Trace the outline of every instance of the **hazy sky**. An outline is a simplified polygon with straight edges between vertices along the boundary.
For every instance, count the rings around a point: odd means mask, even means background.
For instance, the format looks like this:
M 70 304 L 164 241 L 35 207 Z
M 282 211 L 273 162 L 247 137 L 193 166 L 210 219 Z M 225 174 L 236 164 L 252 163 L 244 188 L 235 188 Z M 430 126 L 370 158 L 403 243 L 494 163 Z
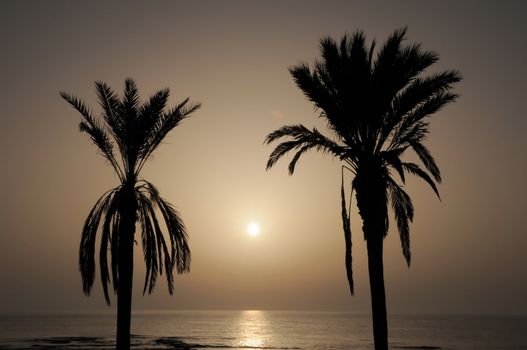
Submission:
M 121 93 L 125 77 L 135 78 L 144 97 L 167 85 L 171 90 L 171 106 L 188 96 L 204 104 L 201 110 L 173 131 L 144 170 L 143 176 L 157 185 L 163 196 L 178 207 L 188 228 L 193 256 L 191 274 L 177 277 L 175 293 L 171 298 L 162 279 L 152 296 L 135 296 L 135 309 L 320 309 L 370 312 L 365 244 L 358 215 L 352 215 L 356 296 L 350 298 L 344 268 L 344 244 L 340 218 L 340 163 L 315 152 L 301 160 L 293 177 L 287 176 L 286 161 L 267 173 L 264 165 L 272 147 L 263 145 L 264 135 L 285 124 L 301 123 L 325 129 L 289 75 L 287 67 L 303 60 L 311 63 L 319 55 L 318 40 L 327 34 L 336 38 L 360 28 L 381 43 L 394 29 L 408 25 L 408 39 L 440 53 L 441 58 L 435 69 L 459 69 L 465 77 L 456 90 L 462 97 L 433 118 L 428 144 L 442 169 L 444 181 L 440 188 L 443 200 L 439 202 L 425 184 L 409 181 L 408 186 L 416 207 L 416 217 L 411 229 L 413 265 L 406 268 L 397 233 L 392 230 L 385 241 L 385 277 L 389 312 L 502 313 L 527 313 L 527 231 L 524 224 L 527 212 L 526 117 L 527 39 L 525 1 L 435 1 L 355 1 L 261 1 L 159 2 L 3 1 L 0 6 L 1 80 L 0 91 L 1 121 L 0 138 L 3 196 L 0 206 L 0 312 L 105 309 L 98 276 L 92 298 L 84 297 L 77 265 L 80 231 L 85 218 L 98 197 L 118 181 L 78 126 L 80 116 L 59 97 L 58 91 L 72 92 L 97 108 L 93 81 L 106 80 Z M 145 273 L 139 247 L 136 256 L 136 289 L 139 293 Z M 251 220 L 261 223 L 262 233 L 257 237 L 247 236 L 246 227 Z

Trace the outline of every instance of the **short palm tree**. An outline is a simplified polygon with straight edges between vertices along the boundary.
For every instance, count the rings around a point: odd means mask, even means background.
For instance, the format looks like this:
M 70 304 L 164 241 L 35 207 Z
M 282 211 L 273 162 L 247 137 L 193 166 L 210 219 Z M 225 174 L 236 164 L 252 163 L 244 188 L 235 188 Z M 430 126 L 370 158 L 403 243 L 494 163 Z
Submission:
M 355 191 L 358 210 L 363 222 L 363 231 L 367 246 L 375 349 L 388 349 L 387 321 L 383 269 L 383 240 L 388 231 L 388 202 L 393 209 L 404 256 L 409 266 L 411 261 L 409 227 L 415 213 L 411 199 L 403 187 L 406 174 L 412 174 L 426 181 L 439 197 L 436 183 L 441 181 L 439 168 L 423 142 L 429 131 L 429 117 L 458 96 L 450 92 L 453 85 L 462 79 L 458 71 L 446 71 L 421 77 L 421 73 L 439 59 L 436 53 L 423 50 L 420 44 L 405 45 L 403 41 L 406 33 L 406 28 L 396 31 L 389 37 L 381 49 L 375 54 L 375 40 L 368 46 L 363 32 L 359 31 L 350 36 L 344 35 L 339 44 L 329 37 L 320 41 L 322 60 L 316 62 L 312 70 L 306 63 L 293 66 L 290 71 L 297 85 L 320 112 L 320 116 L 327 121 L 332 137 L 325 136 L 316 129 L 310 130 L 302 125 L 285 126 L 269 134 L 266 138 L 266 143 L 283 140 L 271 153 L 267 165 L 268 169 L 274 166 L 277 161 L 291 151 L 295 152 L 289 165 L 289 173 L 293 174 L 297 162 L 303 153 L 312 149 L 328 153 L 343 162 L 343 170 L 348 169 L 352 174 L 351 189 Z M 345 262 L 351 295 L 354 291 L 352 271 L 350 214 L 346 204 L 343 181 L 341 191 L 342 215 L 346 247 Z M 408 150 L 413 150 L 424 167 L 403 160 L 402 155 Z
M 99 254 L 100 276 L 106 302 L 110 304 L 108 285 L 113 283 L 113 289 L 117 297 L 117 349 L 129 349 L 131 312 L 133 263 L 136 223 L 140 222 L 141 238 L 146 268 L 146 274 L 143 292 L 152 293 L 158 276 L 164 271 L 167 279 L 169 293 L 173 292 L 173 271 L 175 266 L 178 273 L 189 272 L 191 258 L 185 227 L 180 216 L 173 206 L 162 198 L 154 185 L 140 177 L 140 172 L 149 157 L 169 132 L 200 107 L 200 104 L 188 104 L 188 98 L 173 108 L 166 110 L 169 93 L 168 88 L 158 91 L 145 103 L 141 104 L 137 86 L 131 78 L 125 81 L 124 96 L 120 99 L 108 85 L 102 82 L 95 82 L 97 94 L 102 111 L 102 121 L 95 117 L 85 103 L 70 94 L 61 92 L 61 96 L 81 114 L 80 131 L 86 133 L 115 171 L 120 181 L 120 185 L 103 194 L 92 209 L 84 224 L 80 245 L 79 266 L 82 277 L 84 294 L 89 295 L 95 278 L 95 265 L 96 235 L 100 231 L 100 247 Z M 169 248 L 155 210 L 161 213 L 170 242 Z

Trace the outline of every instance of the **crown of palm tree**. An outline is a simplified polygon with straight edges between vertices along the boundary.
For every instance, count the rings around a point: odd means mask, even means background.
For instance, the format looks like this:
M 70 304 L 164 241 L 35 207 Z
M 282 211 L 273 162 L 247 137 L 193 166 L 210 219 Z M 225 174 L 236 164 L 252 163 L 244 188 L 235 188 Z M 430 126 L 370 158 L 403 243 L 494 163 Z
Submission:
M 420 44 L 403 45 L 406 27 L 394 32 L 375 56 L 375 40 L 367 47 L 364 32 L 359 31 L 350 36 L 345 35 L 339 43 L 330 38 L 321 39 L 320 45 L 322 60 L 316 62 L 313 68 L 304 63 L 291 67 L 290 71 L 297 85 L 320 112 L 320 116 L 326 120 L 333 137 L 326 137 L 315 128 L 311 130 L 302 125 L 285 126 L 269 134 L 265 139 L 267 143 L 286 138 L 270 154 L 266 169 L 273 167 L 277 161 L 291 151 L 295 152 L 289 164 L 289 173 L 293 174 L 296 165 L 302 154 L 312 149 L 328 153 L 346 163 L 345 167 L 353 173 L 352 190 L 357 188 L 360 176 L 377 177 L 385 188 L 380 191 L 388 192 L 400 236 L 404 256 L 409 266 L 411 259 L 409 232 L 409 222 L 413 220 L 414 210 L 410 197 L 392 176 L 397 173 L 404 185 L 406 172 L 425 180 L 439 197 L 436 184 L 441 182 L 440 171 L 433 157 L 423 143 L 429 131 L 427 118 L 455 99 L 457 95 L 449 92 L 453 84 L 461 80 L 461 73 L 451 70 L 420 77 L 421 73 L 438 60 L 437 53 L 423 50 Z M 349 217 L 342 186 L 342 212 L 345 237 L 351 236 Z M 403 161 L 401 157 L 409 148 L 416 153 L 424 168 L 414 163 Z M 350 288 L 353 294 L 353 284 L 351 270 L 351 255 L 346 264 Z M 386 216 L 384 231 L 384 236 L 388 229 L 388 221 Z M 351 245 L 351 239 L 346 238 L 347 245 Z
M 190 104 L 188 98 L 171 109 L 166 110 L 169 94 L 168 88 L 158 91 L 144 103 L 141 104 L 137 86 L 131 78 L 125 81 L 124 95 L 120 99 L 108 84 L 99 81 L 95 83 L 99 103 L 102 109 L 101 118 L 96 118 L 84 102 L 68 93 L 61 92 L 61 96 L 81 114 L 80 131 L 86 133 L 101 153 L 112 166 L 120 180 L 121 184 L 103 194 L 92 209 L 84 224 L 80 247 L 79 266 L 83 282 L 83 289 L 86 294 L 90 294 L 95 276 L 95 249 L 97 232 L 101 231 L 99 258 L 101 280 L 106 301 L 109 305 L 108 284 L 113 283 L 115 293 L 119 284 L 118 265 L 119 227 L 121 219 L 119 208 L 130 199 L 124 195 L 125 189 L 132 187 L 137 209 L 137 215 L 141 228 L 141 237 L 145 262 L 147 268 L 143 292 L 152 293 L 158 275 L 165 271 L 169 292 L 173 292 L 173 269 L 180 273 L 189 271 L 191 258 L 185 227 L 181 218 L 173 206 L 162 198 L 154 185 L 149 182 L 139 178 L 139 173 L 150 156 L 169 132 L 200 107 L 200 104 Z M 156 214 L 156 208 L 161 213 L 170 241 L 169 249 Z M 108 246 L 110 247 L 111 278 L 108 263 Z

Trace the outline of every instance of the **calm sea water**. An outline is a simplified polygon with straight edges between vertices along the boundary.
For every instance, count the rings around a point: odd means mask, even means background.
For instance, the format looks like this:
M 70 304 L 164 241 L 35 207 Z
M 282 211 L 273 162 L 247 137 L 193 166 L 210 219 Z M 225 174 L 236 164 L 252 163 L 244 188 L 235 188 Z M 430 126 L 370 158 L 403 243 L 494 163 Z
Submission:
M 233 350 L 254 349 L 360 350 L 373 348 L 370 317 L 347 313 L 317 312 L 239 311 L 179 311 L 175 312 L 138 312 L 133 315 L 132 341 L 134 349 L 229 349 Z M 390 344 L 393 349 L 527 349 L 527 316 L 397 316 L 390 318 Z M 92 314 L 81 314 L 0 315 L 0 349 L 111 349 L 114 344 L 115 315 L 111 314 Z

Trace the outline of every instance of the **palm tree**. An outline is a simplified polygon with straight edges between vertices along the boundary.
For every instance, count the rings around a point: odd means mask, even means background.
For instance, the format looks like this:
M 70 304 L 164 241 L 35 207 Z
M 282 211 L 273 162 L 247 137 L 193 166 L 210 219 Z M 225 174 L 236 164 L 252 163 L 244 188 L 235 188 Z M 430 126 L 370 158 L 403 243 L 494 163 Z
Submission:
M 401 241 L 403 254 L 409 267 L 411 260 L 409 226 L 414 214 L 414 209 L 411 199 L 403 187 L 406 174 L 414 175 L 424 180 L 439 197 L 436 185 L 441 179 L 439 168 L 423 142 L 429 131 L 429 117 L 458 96 L 450 92 L 453 85 L 461 80 L 461 74 L 457 71 L 446 71 L 422 77 L 421 73 L 438 60 L 437 53 L 423 50 L 420 44 L 404 45 L 406 27 L 395 31 L 387 40 L 381 49 L 375 54 L 375 40 L 368 46 L 363 31 L 357 31 L 351 36 L 344 35 L 339 44 L 329 37 L 320 41 L 322 60 L 316 62 L 312 70 L 305 62 L 291 67 L 290 72 L 297 85 L 320 113 L 332 133 L 332 137 L 327 137 L 314 128 L 310 130 L 302 125 L 285 126 L 269 134 L 266 138 L 265 143 L 282 140 L 268 157 L 267 169 L 273 167 L 277 161 L 291 151 L 295 152 L 289 165 L 289 173 L 293 174 L 297 162 L 303 153 L 312 149 L 330 154 L 343 162 L 342 173 L 346 169 L 352 173 L 351 192 L 355 191 L 358 210 L 363 223 L 363 231 L 367 246 L 375 349 L 388 349 L 388 337 L 383 269 L 383 240 L 388 231 L 388 200 L 393 210 Z M 344 189 L 344 178 L 342 178 L 341 196 L 342 216 L 346 247 L 345 262 L 350 291 L 354 293 L 352 271 L 350 214 L 346 204 Z M 408 150 L 413 150 L 424 167 L 403 160 L 402 155 Z
M 188 98 L 171 109 L 166 110 L 169 88 L 158 91 L 145 103 L 141 104 L 137 87 L 133 79 L 126 79 L 123 98 L 119 98 L 108 85 L 102 82 L 95 82 L 99 103 L 102 109 L 102 122 L 95 117 L 85 103 L 70 94 L 61 92 L 61 96 L 81 114 L 80 131 L 86 133 L 115 171 L 120 181 L 120 185 L 103 194 L 89 213 L 83 227 L 79 255 L 79 265 L 85 294 L 90 295 L 95 276 L 95 247 L 97 234 L 100 230 L 100 245 L 99 256 L 100 276 L 106 302 L 110 306 L 108 285 L 113 283 L 113 290 L 117 297 L 117 349 L 129 349 L 131 312 L 134 238 L 137 222 L 140 222 L 141 238 L 146 269 L 143 293 L 152 293 L 158 276 L 165 272 L 169 293 L 173 294 L 174 284 L 173 270 L 175 266 L 178 273 L 189 272 L 191 259 L 186 230 L 181 218 L 173 206 L 162 198 L 154 185 L 140 177 L 140 172 L 150 156 L 169 132 L 199 108 L 201 104 L 188 104 Z M 161 213 L 170 242 L 168 247 L 155 209 Z M 108 264 L 108 255 L 110 256 L 111 274 Z M 121 158 L 116 157 L 116 147 Z

